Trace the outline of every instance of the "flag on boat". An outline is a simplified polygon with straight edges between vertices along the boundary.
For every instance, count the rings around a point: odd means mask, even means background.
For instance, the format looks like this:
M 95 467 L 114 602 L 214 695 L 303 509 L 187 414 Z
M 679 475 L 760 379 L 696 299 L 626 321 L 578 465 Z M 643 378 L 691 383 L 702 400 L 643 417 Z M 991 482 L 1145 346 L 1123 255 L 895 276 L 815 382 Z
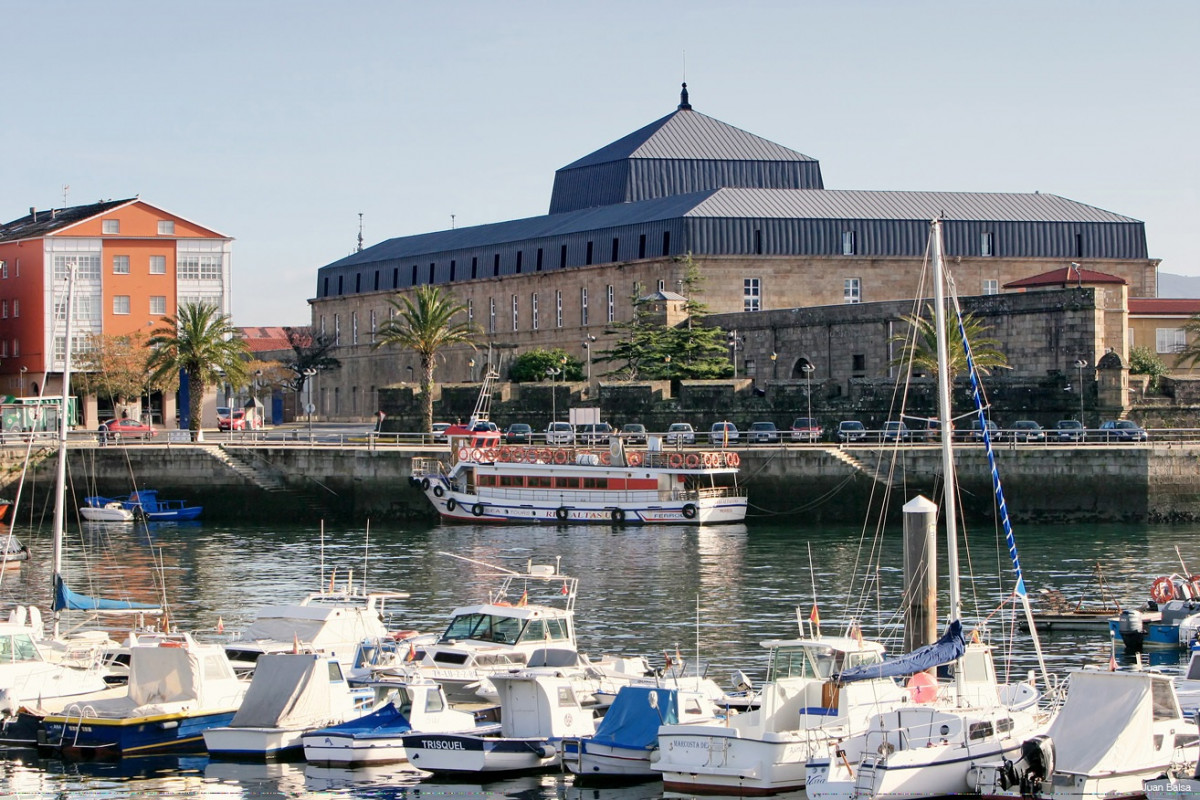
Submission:
M 851 629 L 851 636 L 857 643 L 861 647 L 863 644 L 863 637 L 861 629 L 857 621 L 853 621 Z
M 300 654 L 300 645 L 298 637 L 298 634 L 294 633 L 293 644 L 293 654 Z
M 819 628 L 820 622 L 819 612 L 817 604 L 815 602 L 809 615 L 809 619 L 813 624 Z
M 529 591 L 525 590 L 516 605 L 519 607 L 526 606 L 528 602 L 528 592 Z
M 664 652 L 665 670 L 670 670 L 672 666 L 672 660 L 669 652 Z
M 561 595 L 569 595 L 569 589 L 565 580 L 561 589 Z
M 410 641 L 410 648 L 408 653 L 406 657 L 406 661 L 413 661 L 416 659 L 416 655 L 415 644 Z
M 224 631 L 223 617 L 219 616 L 217 625 L 215 630 L 219 633 L 223 633 Z

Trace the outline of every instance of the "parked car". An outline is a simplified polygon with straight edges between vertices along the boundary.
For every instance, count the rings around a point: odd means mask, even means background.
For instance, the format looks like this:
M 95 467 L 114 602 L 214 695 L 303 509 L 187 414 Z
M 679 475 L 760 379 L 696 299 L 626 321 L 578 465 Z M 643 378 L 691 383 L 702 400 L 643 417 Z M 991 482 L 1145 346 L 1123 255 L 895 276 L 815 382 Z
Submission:
M 940 431 L 940 420 L 934 419 L 921 420 L 912 430 L 912 436 L 914 441 L 934 442 L 941 442 Z M 954 427 L 952 422 L 951 429 L 953 435 Z
M 1055 433 L 1059 442 L 1082 442 L 1086 440 L 1086 429 L 1082 422 L 1072 419 L 1059 420 L 1055 424 Z
M 978 418 L 972 419 L 966 435 L 964 436 L 975 442 L 983 442 L 983 429 Z M 995 442 L 1002 440 L 1002 432 L 997 424 L 990 419 L 986 421 L 988 434 L 991 441 Z
M 580 443 L 587 446 L 607 446 L 613 433 L 611 425 L 606 422 L 578 425 L 576 433 L 576 440 Z
M 231 412 L 231 408 L 227 406 L 216 406 L 216 414 L 218 419 L 229 417 Z
M 866 428 L 861 421 L 853 420 L 847 420 L 839 422 L 835 437 L 837 442 L 842 443 L 856 442 L 864 440 L 867 434 Z
M 1143 442 L 1148 441 L 1148 434 L 1144 429 L 1132 420 L 1112 420 L 1103 422 L 1096 435 L 1100 441 L 1111 442 Z
M 567 422 L 551 422 L 547 428 L 545 434 L 546 443 L 549 445 L 570 445 L 574 444 L 575 438 L 574 428 Z
M 1041 442 L 1045 441 L 1045 434 L 1041 427 L 1036 421 L 1030 420 L 1016 420 L 1011 426 L 1009 434 L 1014 442 Z
M 632 444 L 637 443 L 645 444 L 647 441 L 647 434 L 645 426 L 640 423 L 625 423 L 621 429 L 620 434 L 627 442 Z
M 720 446 L 725 446 L 738 443 L 740 437 L 740 433 L 736 425 L 731 422 L 725 421 L 714 423 L 710 429 L 708 436 L 708 440 L 711 445 Z
M 768 421 L 753 422 L 747 432 L 747 442 L 751 444 L 762 443 L 760 444 L 780 443 L 780 435 L 775 423 Z
M 432 437 L 434 442 L 446 443 L 448 440 L 447 430 L 451 427 L 451 423 L 443 422 L 436 422 L 432 424 Z
M 111 419 L 101 424 L 98 429 L 102 442 L 111 437 L 116 440 L 123 438 L 138 438 L 143 439 L 156 437 L 156 430 L 151 426 L 133 419 L 123 418 L 125 419 Z
M 500 429 L 496 423 L 489 421 L 481 421 L 475 423 L 471 430 L 478 433 L 487 432 L 500 433 Z
M 820 440 L 823 434 L 823 430 L 815 418 L 805 417 L 799 417 L 794 420 L 791 426 L 791 430 L 790 437 L 792 441 L 816 442 Z
M 912 434 L 903 421 L 886 421 L 880 433 L 880 440 L 883 442 L 893 442 L 906 443 L 912 441 Z
M 670 444 L 689 445 L 695 444 L 695 434 L 691 423 L 681 422 L 670 424 L 665 436 L 666 443 Z
M 219 418 L 218 423 L 218 429 L 221 431 L 236 431 L 255 430 L 261 428 L 261 422 L 257 416 L 247 417 L 244 409 L 233 409 L 228 416 Z
M 533 434 L 531 426 L 525 423 L 512 423 L 504 430 L 504 440 L 506 444 L 530 444 L 533 438 Z

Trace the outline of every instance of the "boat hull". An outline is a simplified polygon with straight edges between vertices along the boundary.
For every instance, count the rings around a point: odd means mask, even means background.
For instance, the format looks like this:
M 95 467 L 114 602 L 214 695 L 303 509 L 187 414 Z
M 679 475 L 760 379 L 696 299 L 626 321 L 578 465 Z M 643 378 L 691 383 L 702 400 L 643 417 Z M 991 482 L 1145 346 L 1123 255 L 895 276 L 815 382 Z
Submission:
M 39 750 L 46 750 L 74 758 L 118 758 L 122 756 L 205 751 L 203 732 L 212 727 L 229 726 L 237 709 L 226 709 L 204 713 L 181 713 L 113 719 L 81 717 L 73 715 L 46 717 L 39 735 Z
M 408 756 L 403 744 L 404 734 L 355 735 L 327 733 L 317 735 L 307 734 L 303 739 L 303 754 L 307 762 L 324 766 L 350 767 L 364 765 L 377 765 L 408 762 Z
M 623 747 L 601 744 L 587 739 L 571 740 L 562 741 L 562 762 L 566 769 L 583 781 L 633 781 L 657 779 L 661 774 L 652 767 L 652 749 Z
M 512 500 L 446 491 L 439 497 L 431 490 L 424 492 L 443 520 L 474 523 L 503 523 L 647 525 L 708 525 L 737 523 L 746 520 L 747 497 L 704 498 L 663 502 L 644 502 L 617 500 L 588 503 L 579 502 L 565 503 L 553 497 Z
M 212 727 L 203 732 L 204 745 L 210 756 L 241 759 L 260 759 L 297 757 L 303 754 L 302 736 L 306 733 L 304 729 L 288 728 L 245 727 Z
M 404 744 L 411 764 L 419 769 L 437 774 L 538 772 L 557 767 L 559 760 L 559 749 L 552 741 L 542 738 L 495 738 L 466 735 L 444 734 L 415 734 L 405 738 Z
M 811 753 L 807 737 L 789 732 L 776 732 L 764 737 L 742 737 L 737 729 L 715 730 L 711 725 L 691 733 L 682 725 L 678 730 L 668 726 L 659 730 L 659 757 L 655 767 L 663 775 L 664 789 L 681 792 L 700 792 L 747 796 L 755 796 L 802 789 L 805 784 L 805 764 Z

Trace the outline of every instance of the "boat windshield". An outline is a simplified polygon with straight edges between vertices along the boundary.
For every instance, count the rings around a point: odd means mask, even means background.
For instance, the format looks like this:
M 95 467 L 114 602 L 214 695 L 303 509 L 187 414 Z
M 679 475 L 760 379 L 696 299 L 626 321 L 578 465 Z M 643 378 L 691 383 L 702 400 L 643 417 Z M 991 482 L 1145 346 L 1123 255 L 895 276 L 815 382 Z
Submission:
M 786 678 L 811 678 L 826 677 L 826 674 L 818 674 L 817 669 L 806 648 L 801 646 L 779 647 L 773 652 L 767 678 L 768 682 Z M 828 673 L 827 664 L 823 672 Z
M 768 673 L 768 681 L 794 677 L 827 679 L 847 668 L 870 665 L 880 663 L 883 659 L 880 651 L 869 649 L 849 652 L 819 645 L 779 646 L 773 653 Z
M 478 613 L 470 613 L 455 616 L 443 635 L 441 640 L 471 640 L 494 643 L 514 644 L 522 633 L 523 621 L 517 618 Z
M 42 660 L 32 639 L 28 634 L 21 633 L 13 635 L 0 635 L 0 663 L 36 662 Z

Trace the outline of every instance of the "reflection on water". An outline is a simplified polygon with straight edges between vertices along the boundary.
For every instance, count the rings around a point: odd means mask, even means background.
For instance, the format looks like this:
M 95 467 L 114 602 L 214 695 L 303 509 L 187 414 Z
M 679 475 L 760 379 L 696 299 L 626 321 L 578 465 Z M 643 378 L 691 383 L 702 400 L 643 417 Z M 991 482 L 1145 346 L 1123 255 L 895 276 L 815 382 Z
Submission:
M 665 651 L 708 664 L 708 674 L 723 683 L 736 668 L 761 681 L 767 652 L 757 642 L 796 635 L 798 607 L 803 617 L 818 602 L 824 631 L 832 632 L 855 615 L 868 635 L 892 637 L 901 589 L 899 531 L 879 543 L 864 541 L 861 530 L 753 522 L 749 527 L 627 529 L 572 527 L 397 526 L 321 532 L 317 527 L 276 528 L 192 525 L 89 527 L 72 531 L 65 553 L 68 579 L 75 590 L 154 602 L 165 589 L 174 620 L 184 628 L 245 627 L 259 606 L 297 600 L 311 590 L 352 579 L 374 589 L 408 591 L 399 627 L 430 631 L 443 628 L 453 607 L 482 598 L 497 580 L 488 563 L 515 569 L 530 561 L 553 564 L 560 557 L 563 572 L 579 577 L 578 632 L 584 651 L 647 655 L 659 665 Z M 322 769 L 301 763 L 261 764 L 209 761 L 205 758 L 128 759 L 115 765 L 39 761 L 28 754 L 0 761 L 0 795 L 134 798 L 152 796 L 217 798 L 354 797 L 511 797 L 532 800 L 637 800 L 662 796 L 658 782 L 615 788 L 582 788 L 554 775 L 481 783 L 420 779 L 402 766 L 357 770 Z M 1200 566 L 1200 527 L 1108 526 L 1017 528 L 1022 564 L 1031 592 L 1052 587 L 1073 602 L 1102 604 L 1101 579 L 1112 597 L 1126 606 L 1144 601 L 1154 575 Z M 1001 656 L 1011 656 L 1011 673 L 1022 676 L 1035 665 L 1031 641 L 1011 622 L 1007 556 L 992 530 L 969 532 L 970 560 L 963 563 L 963 597 L 972 621 L 992 615 L 990 630 Z M 35 560 L 0 576 L 0 608 L 34 598 L 45 608 L 49 595 L 49 543 L 33 532 L 17 531 L 34 549 Z M 1106 632 L 1056 631 L 1042 638 L 1051 671 L 1108 662 L 1111 647 Z M 1177 653 L 1151 653 L 1148 662 L 1170 670 L 1177 667 Z M 445 557 L 445 551 L 486 563 L 481 564 Z

